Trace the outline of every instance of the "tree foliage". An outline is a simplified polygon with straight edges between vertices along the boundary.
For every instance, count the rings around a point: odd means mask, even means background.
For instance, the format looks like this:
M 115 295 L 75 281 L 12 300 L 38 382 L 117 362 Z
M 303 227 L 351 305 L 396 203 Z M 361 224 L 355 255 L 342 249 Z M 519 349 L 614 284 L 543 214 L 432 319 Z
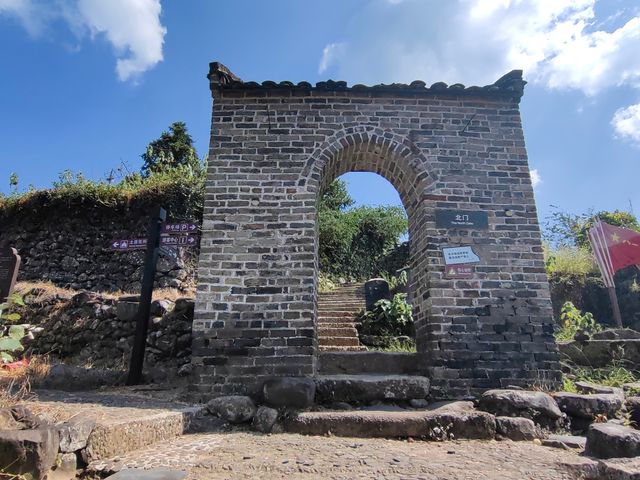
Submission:
M 202 165 L 199 159 L 191 137 L 184 122 L 174 122 L 169 127 L 169 131 L 163 132 L 159 138 L 149 143 L 145 152 L 142 156 L 144 163 L 142 169 L 143 176 L 148 176 L 153 173 L 157 173 L 165 170 L 182 166 L 189 168 L 194 172 L 198 172 L 202 170 Z
M 585 248 L 590 251 L 591 248 L 588 237 L 588 231 L 598 219 L 611 225 L 620 227 L 629 228 L 633 230 L 640 231 L 640 224 L 634 214 L 630 212 L 621 210 L 609 211 L 589 212 L 582 214 L 573 214 L 559 210 L 555 210 L 547 219 L 545 223 L 545 239 L 554 246 L 576 246 L 581 248 Z
M 360 279 L 381 273 L 381 268 L 385 255 L 399 245 L 401 236 L 407 232 L 407 219 L 403 207 L 383 206 L 375 207 L 365 206 L 349 208 L 354 202 L 347 192 L 345 182 L 337 180 L 329 186 L 320 199 L 319 210 L 319 253 L 321 270 L 333 276 Z

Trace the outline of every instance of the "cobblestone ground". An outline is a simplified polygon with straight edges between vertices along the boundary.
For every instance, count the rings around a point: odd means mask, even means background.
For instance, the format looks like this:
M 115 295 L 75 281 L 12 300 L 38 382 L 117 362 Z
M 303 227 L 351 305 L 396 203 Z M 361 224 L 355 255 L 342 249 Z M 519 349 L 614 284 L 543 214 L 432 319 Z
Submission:
M 255 479 L 354 479 L 503 480 L 507 479 L 564 480 L 585 478 L 583 474 L 594 470 L 596 463 L 573 452 L 543 447 L 530 442 L 462 441 L 439 443 L 417 441 L 326 437 L 310 437 L 290 434 L 262 435 L 243 432 L 191 435 L 144 450 L 134 452 L 114 463 L 94 466 L 106 469 L 167 467 L 188 471 L 188 480 Z

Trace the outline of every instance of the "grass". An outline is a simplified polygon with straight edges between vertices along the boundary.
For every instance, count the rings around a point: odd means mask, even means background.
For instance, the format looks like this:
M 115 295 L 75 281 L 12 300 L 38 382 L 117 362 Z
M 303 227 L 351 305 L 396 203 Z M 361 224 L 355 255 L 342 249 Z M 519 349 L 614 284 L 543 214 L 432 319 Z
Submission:
M 415 343 L 413 340 L 405 341 L 398 340 L 397 338 L 391 337 L 387 343 L 383 346 L 377 347 L 369 347 L 369 351 L 377 351 L 393 353 L 416 353 L 417 351 Z
M 0 369 L 0 408 L 9 407 L 28 399 L 32 397 L 31 390 L 31 384 L 33 380 L 43 378 L 48 374 L 50 365 L 47 357 L 32 357 L 28 365 L 10 370 L 4 369 Z

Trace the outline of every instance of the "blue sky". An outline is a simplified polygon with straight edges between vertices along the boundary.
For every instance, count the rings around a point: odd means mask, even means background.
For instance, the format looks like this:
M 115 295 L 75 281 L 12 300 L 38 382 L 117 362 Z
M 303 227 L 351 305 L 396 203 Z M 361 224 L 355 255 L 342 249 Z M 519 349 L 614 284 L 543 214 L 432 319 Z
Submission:
M 0 0 L 0 192 L 9 192 L 8 176 L 14 171 L 20 178 L 20 189 L 49 186 L 64 169 L 79 171 L 92 178 L 105 178 L 112 169 L 139 170 L 145 145 L 178 119 L 186 122 L 202 156 L 208 148 L 211 101 L 206 75 L 209 61 L 221 61 L 244 80 L 318 81 L 330 78 L 356 83 L 409 82 L 416 79 L 486 85 L 513 68 L 524 68 L 528 84 L 521 106 L 530 163 L 536 174 L 536 194 L 541 218 L 549 214 L 551 204 L 572 212 L 633 207 L 640 214 L 640 6 L 636 0 L 326 0 L 321 4 L 298 0 L 249 1 L 173 0 Z M 348 175 L 352 193 L 360 203 L 386 204 L 400 201 L 394 191 L 367 175 Z

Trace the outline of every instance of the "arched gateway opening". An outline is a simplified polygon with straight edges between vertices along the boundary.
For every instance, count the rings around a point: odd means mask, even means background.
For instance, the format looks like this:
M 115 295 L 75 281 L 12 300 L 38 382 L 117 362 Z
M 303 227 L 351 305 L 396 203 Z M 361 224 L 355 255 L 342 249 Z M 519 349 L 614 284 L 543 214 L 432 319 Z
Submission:
M 410 283 L 407 287 L 411 294 L 414 317 L 416 348 L 419 354 L 425 352 L 429 308 L 427 290 L 428 267 L 429 263 L 428 254 L 424 248 L 420 249 L 420 245 L 424 245 L 428 234 L 425 222 L 418 221 L 432 215 L 433 203 L 422 199 L 433 181 L 427 171 L 429 167 L 427 160 L 418 152 L 409 148 L 405 139 L 391 135 L 386 136 L 384 131 L 369 127 L 354 127 L 339 132 L 327 141 L 312 157 L 312 167 L 309 171 L 309 190 L 317 196 L 316 206 L 321 194 L 332 181 L 348 172 L 373 172 L 385 178 L 397 191 L 407 214 L 409 237 L 411 239 L 409 259 Z M 335 364 L 341 358 L 356 365 L 348 367 L 344 364 L 342 371 L 357 372 L 359 367 L 365 372 L 367 367 L 362 357 L 353 360 L 353 354 L 335 355 L 323 355 Z M 390 364 L 389 371 L 396 373 L 404 373 L 401 365 L 396 369 Z M 417 355 L 413 362 L 416 372 L 419 372 L 419 359 Z M 340 372 L 340 366 L 333 365 L 330 373 Z M 318 295 L 317 266 L 314 296 Z M 316 308 L 315 316 L 318 329 L 318 312 Z M 319 355 L 323 354 L 323 349 L 319 347 Z M 386 361 L 395 360 L 389 356 Z M 316 235 L 316 253 L 318 248 Z
M 429 87 L 417 80 L 409 85 L 347 86 L 345 82 L 298 83 L 244 82 L 219 63 L 211 63 L 209 78 L 214 100 L 193 339 L 194 391 L 204 394 L 259 392 L 265 380 L 275 376 L 314 377 L 322 373 L 317 337 L 317 203 L 323 185 L 347 171 L 372 171 L 385 177 L 397 188 L 408 215 L 411 241 L 411 286 L 416 326 L 417 355 L 410 373 L 431 380 L 431 398 L 451 398 L 495 387 L 557 381 L 560 376 L 549 294 L 534 199 L 518 107 L 525 83 L 517 70 L 482 88 L 437 83 Z

